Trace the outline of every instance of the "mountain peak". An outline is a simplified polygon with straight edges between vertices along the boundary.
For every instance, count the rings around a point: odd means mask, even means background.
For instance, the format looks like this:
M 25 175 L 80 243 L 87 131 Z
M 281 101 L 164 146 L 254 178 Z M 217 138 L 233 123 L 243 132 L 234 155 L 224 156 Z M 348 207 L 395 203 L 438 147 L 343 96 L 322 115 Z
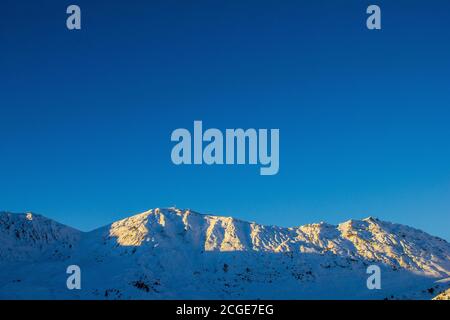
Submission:
M 364 218 L 363 221 L 375 222 L 380 221 L 378 218 L 371 216 Z

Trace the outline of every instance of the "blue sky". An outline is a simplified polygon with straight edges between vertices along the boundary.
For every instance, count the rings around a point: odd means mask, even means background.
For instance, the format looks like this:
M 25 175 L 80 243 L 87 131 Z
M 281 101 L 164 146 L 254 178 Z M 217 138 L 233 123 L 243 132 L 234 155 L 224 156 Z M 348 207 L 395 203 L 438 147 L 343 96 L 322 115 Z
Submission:
M 443 1 L 377 1 L 382 10 L 382 31 L 369 31 L 365 27 L 367 1 L 210 1 L 119 1 L 8 1 L 2 1 L 0 24 L 0 209 L 17 212 L 35 211 L 86 231 L 153 207 L 176 206 L 270 224 L 289 226 L 321 221 L 336 223 L 352 218 L 371 216 L 416 227 L 450 240 L 450 89 L 450 2 Z M 177 128 L 192 128 L 193 120 L 202 120 L 204 127 L 227 128 L 280 128 L 280 173 L 275 176 L 260 176 L 258 166 L 173 166 L 170 157 L 170 133 Z M 82 9 L 82 30 L 73 32 L 65 28 L 66 6 L 77 3 Z

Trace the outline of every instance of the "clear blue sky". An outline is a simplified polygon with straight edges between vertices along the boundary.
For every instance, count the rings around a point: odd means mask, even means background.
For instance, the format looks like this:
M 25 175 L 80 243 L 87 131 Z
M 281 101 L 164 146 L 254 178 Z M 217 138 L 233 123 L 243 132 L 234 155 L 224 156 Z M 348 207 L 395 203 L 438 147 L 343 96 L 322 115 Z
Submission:
M 177 205 L 202 212 L 233 216 L 266 224 L 289 226 L 324 220 L 333 223 L 371 215 L 387 220 L 407 224 L 450 240 L 450 1 L 375 1 L 382 7 L 383 31 L 368 31 L 365 27 L 367 1 L 246 1 L 213 0 L 203 1 L 19 1 L 5 0 L 0 8 L 0 209 L 18 212 L 34 211 L 86 231 L 149 208 Z M 170 159 L 170 133 L 177 128 L 191 128 L 194 120 L 203 120 L 204 126 L 220 128 L 280 128 L 280 173 L 275 176 L 261 176 L 255 166 L 174 166 Z M 82 31 L 72 32 L 65 28 L 66 7 L 73 3 L 80 5 L 82 12 Z

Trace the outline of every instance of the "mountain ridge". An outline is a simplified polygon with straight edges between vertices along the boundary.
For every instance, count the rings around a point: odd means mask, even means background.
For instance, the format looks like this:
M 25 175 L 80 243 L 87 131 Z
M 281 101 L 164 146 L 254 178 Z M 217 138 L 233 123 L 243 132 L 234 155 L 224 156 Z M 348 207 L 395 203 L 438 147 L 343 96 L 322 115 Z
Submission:
M 362 220 L 351 220 L 335 225 L 322 222 L 287 228 L 244 221 L 230 217 L 217 216 L 173 208 L 161 209 L 155 208 L 87 232 L 80 231 L 35 214 L 22 214 L 0 213 L 0 239 L 7 239 L 6 243 L 28 243 L 25 249 L 14 252 L 11 245 L 0 244 L 0 271 L 7 271 L 16 266 L 18 275 L 0 277 L 0 298 L 25 287 L 38 285 L 44 292 L 43 297 L 94 299 L 101 298 L 134 299 L 177 298 L 315 298 L 431 298 L 429 293 L 446 289 L 450 272 L 450 245 L 447 241 L 414 228 L 369 217 Z M 61 270 L 68 264 L 80 265 L 84 275 L 85 291 L 69 291 L 63 287 L 65 274 Z M 384 289 L 379 292 L 369 291 L 365 285 L 366 269 L 369 264 L 378 264 L 386 276 Z M 32 261 L 43 274 L 58 274 L 54 279 L 35 279 L 27 275 L 29 269 L 23 261 Z M 174 283 L 175 279 L 181 283 L 183 290 Z M 11 278 L 23 278 L 17 283 Z M 112 284 L 110 279 L 117 279 L 118 283 Z M 106 297 L 99 292 L 109 292 Z M 19 298 L 30 296 L 18 294 Z

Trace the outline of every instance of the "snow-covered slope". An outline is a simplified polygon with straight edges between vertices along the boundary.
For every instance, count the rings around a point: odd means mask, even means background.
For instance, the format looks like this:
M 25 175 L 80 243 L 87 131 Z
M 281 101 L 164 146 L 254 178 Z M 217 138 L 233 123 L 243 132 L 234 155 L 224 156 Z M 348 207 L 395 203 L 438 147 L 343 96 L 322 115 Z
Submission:
M 69 248 L 80 239 L 81 232 L 53 221 L 42 216 L 30 213 L 24 214 L 16 214 L 0 212 L 0 265 L 10 262 L 27 261 L 35 261 L 43 258 L 48 259 L 65 259 Z
M 447 290 L 441 293 L 434 298 L 432 299 L 435 300 L 450 300 L 450 289 L 447 289 Z
M 238 299 L 283 299 L 429 299 L 448 288 L 448 282 L 442 280 L 450 277 L 450 243 L 412 228 L 371 218 L 347 221 L 337 226 L 322 223 L 290 228 L 260 225 L 231 218 L 200 214 L 189 210 L 167 209 L 154 209 L 87 233 L 79 232 L 39 216 L 3 214 L 0 219 L 0 240 L 8 239 L 0 242 L 0 298 L 148 299 L 193 298 Z M 66 267 L 74 264 L 80 266 L 82 273 L 82 289 L 69 291 L 66 287 Z M 382 290 L 369 290 L 366 285 L 368 265 L 377 264 L 382 270 Z M 20 229 L 26 236 L 14 237 Z M 15 246 L 20 254 L 13 254 Z M 49 253 L 58 252 L 57 258 Z

